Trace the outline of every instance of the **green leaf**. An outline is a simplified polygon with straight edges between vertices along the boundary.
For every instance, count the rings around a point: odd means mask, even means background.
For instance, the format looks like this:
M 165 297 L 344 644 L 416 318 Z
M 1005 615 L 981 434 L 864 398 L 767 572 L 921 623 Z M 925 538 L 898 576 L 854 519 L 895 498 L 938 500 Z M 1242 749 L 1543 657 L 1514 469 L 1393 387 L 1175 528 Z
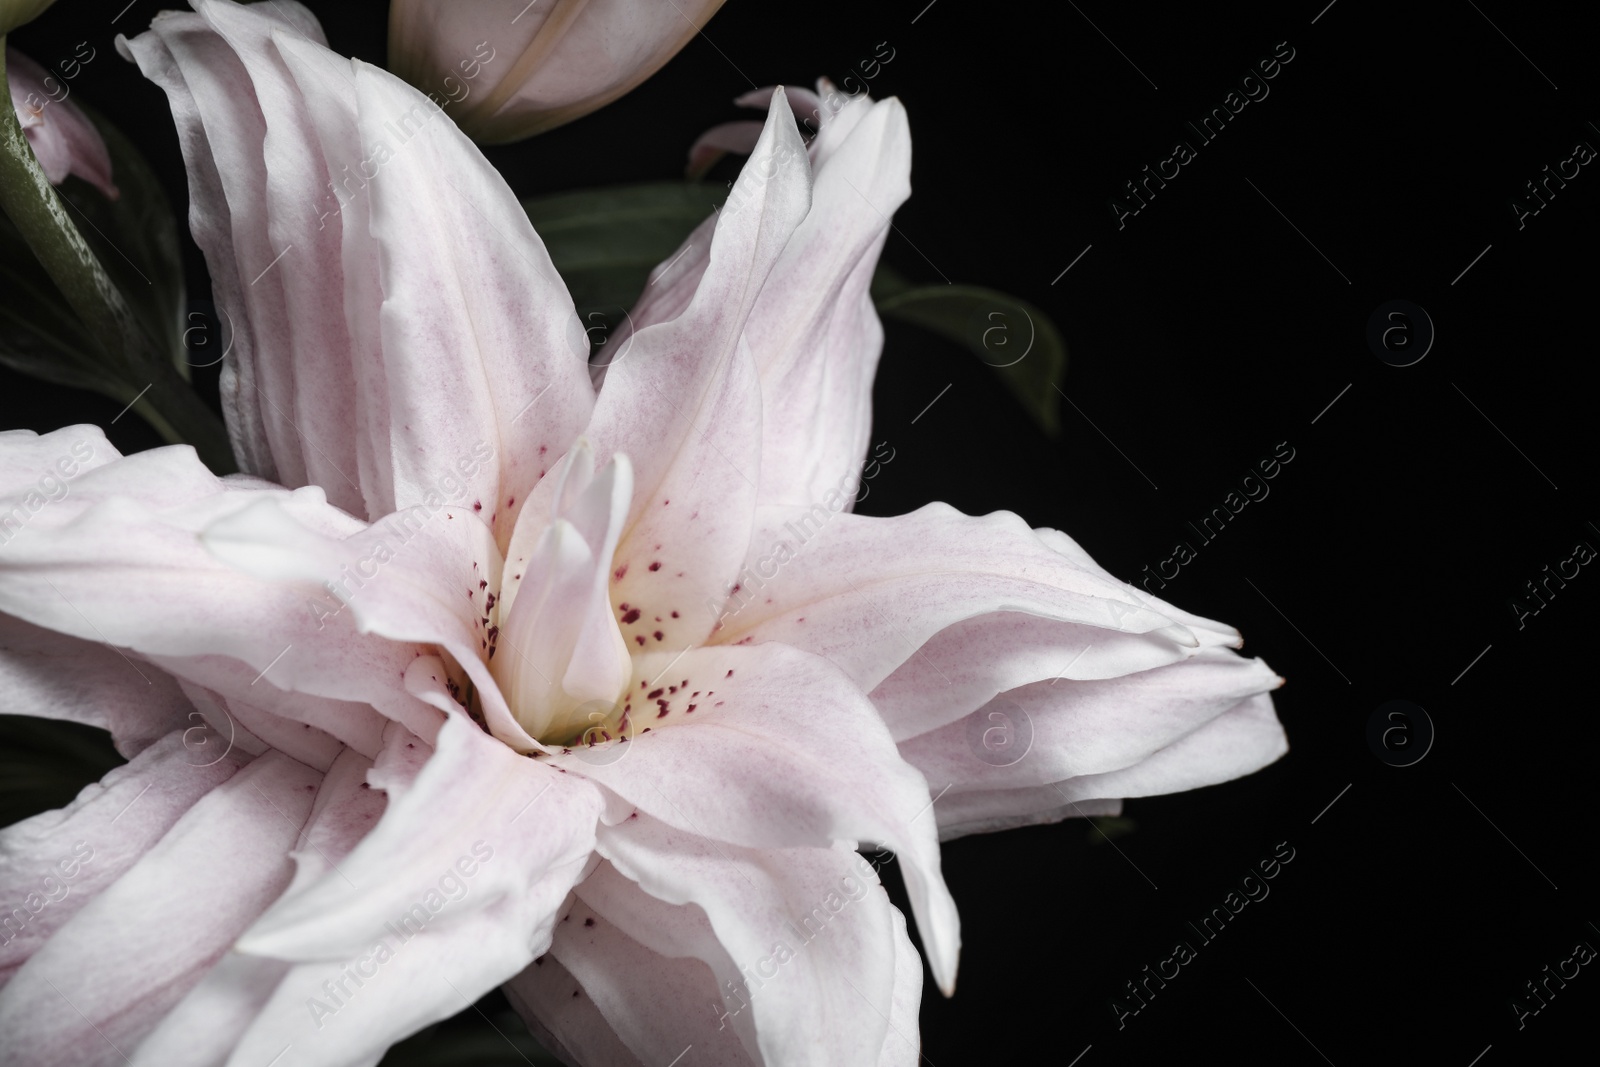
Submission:
M 630 307 L 645 286 L 650 271 L 673 254 L 691 232 L 725 200 L 728 189 L 707 184 L 670 182 L 636 184 L 559 194 L 523 201 L 524 207 L 568 287 L 579 312 Z
M 131 406 L 169 441 L 191 443 L 215 472 L 226 473 L 236 469 L 223 425 L 187 384 L 181 344 L 183 290 L 174 219 L 158 182 L 133 145 L 106 122 L 83 108 L 106 142 L 122 197 L 113 203 L 86 183 L 71 178 L 57 190 L 46 179 L 12 109 L 0 107 L 0 277 L 8 297 L 0 311 L 0 364 L 60 384 L 94 390 Z
M 884 287 L 890 295 L 875 296 L 880 314 L 919 326 L 965 347 L 996 372 L 1047 435 L 1059 434 L 1059 383 L 1063 382 L 1067 363 L 1066 345 L 1050 318 L 1035 305 L 992 289 L 965 285 L 901 287 L 892 276 Z
M 67 805 L 85 787 L 124 762 L 115 750 L 106 731 L 77 723 L 0 713 L 0 826 L 7 826 L 39 813 Z

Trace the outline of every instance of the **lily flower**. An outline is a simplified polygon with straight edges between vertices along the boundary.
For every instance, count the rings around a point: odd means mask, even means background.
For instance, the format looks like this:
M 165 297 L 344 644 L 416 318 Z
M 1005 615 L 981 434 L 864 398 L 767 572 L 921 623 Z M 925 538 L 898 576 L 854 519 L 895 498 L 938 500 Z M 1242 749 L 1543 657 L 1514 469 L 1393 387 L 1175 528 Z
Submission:
M 939 864 L 939 837 L 1118 809 L 1119 801 L 1249 774 L 1286 751 L 1268 693 L 1281 679 L 1232 651 L 1238 633 L 1147 596 L 1107 574 L 1065 535 L 1006 513 L 971 518 L 939 503 L 895 519 L 851 513 L 870 437 L 870 386 L 883 337 L 866 291 L 894 209 L 909 195 L 910 137 L 899 101 L 857 99 L 826 120 L 808 152 L 781 90 L 729 199 L 660 266 L 595 374 L 572 302 L 514 195 L 467 138 L 417 91 L 382 70 L 332 54 L 303 8 L 202 0 L 121 46 L 169 95 L 190 173 L 193 228 L 237 337 L 223 401 L 245 475 L 216 479 L 185 446 L 119 457 L 93 427 L 0 435 L 0 680 L 26 713 L 105 724 L 131 760 L 66 808 L 0 831 L 0 899 L 41 899 L 1 952 L 0 1051 L 8 1064 L 254 1064 L 372 1064 L 393 1043 L 501 986 L 541 1040 L 570 1063 L 667 1063 L 693 1044 L 697 1063 L 915 1064 L 922 962 L 861 844 L 897 854 L 926 961 L 942 993 L 953 993 L 961 935 Z M 36 894 L 80 840 L 94 852 L 66 893 Z M 183 741 L 199 722 L 226 755 L 202 768 Z M 998 716 L 1029 731 L 1025 752 L 989 743 Z
M 619 98 L 648 78 L 673 57 L 721 6 L 724 0 L 679 0 L 662 4 L 648 0 L 550 0 L 535 5 L 519 0 L 396 0 L 390 6 L 389 63 L 392 70 L 432 97 L 455 105 L 450 114 L 474 139 L 492 144 L 516 141 L 570 122 Z
M 112 179 L 112 165 L 108 150 L 99 132 L 79 108 L 69 101 L 64 83 L 26 56 L 7 46 L 5 55 L 7 80 L 11 103 L 25 136 L 48 180 L 54 185 L 60 185 L 71 174 L 92 184 L 109 199 L 116 200 L 120 194 Z

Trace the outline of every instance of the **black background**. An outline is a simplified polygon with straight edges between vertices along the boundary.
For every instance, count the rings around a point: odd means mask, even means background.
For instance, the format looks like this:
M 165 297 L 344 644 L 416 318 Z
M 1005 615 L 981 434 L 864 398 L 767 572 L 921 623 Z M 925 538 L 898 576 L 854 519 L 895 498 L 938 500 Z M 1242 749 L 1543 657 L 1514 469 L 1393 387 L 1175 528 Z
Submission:
M 1203 1058 L 1276 1063 L 1546 1063 L 1590 1043 L 1600 977 L 1590 965 L 1519 1030 L 1511 999 L 1582 940 L 1600 947 L 1593 868 L 1594 648 L 1600 575 L 1591 563 L 1521 628 L 1508 601 L 1583 540 L 1600 547 L 1592 467 L 1593 246 L 1600 179 L 1590 164 L 1520 229 L 1509 202 L 1581 140 L 1600 147 L 1590 35 L 1573 6 L 1485 3 L 1216 5 L 1003 4 L 950 0 L 795 6 L 733 0 L 654 80 L 615 105 L 546 136 L 488 153 L 520 195 L 675 176 L 700 130 L 739 116 L 728 101 L 753 85 L 844 77 L 887 42 L 895 52 L 870 89 L 905 101 L 915 141 L 913 189 L 884 257 L 915 281 L 980 283 L 1025 297 L 1053 315 L 1071 350 L 1059 440 L 1045 438 L 977 358 L 912 327 L 892 323 L 876 391 L 876 436 L 896 449 L 860 510 L 895 515 L 937 498 L 974 514 L 1003 508 L 1072 534 L 1115 574 L 1134 581 L 1187 540 L 1200 552 L 1160 593 L 1185 608 L 1233 623 L 1289 683 L 1276 697 L 1292 751 L 1256 776 L 1197 792 L 1128 802 L 1134 829 L 1109 844 L 1082 820 L 950 843 L 943 864 L 965 924 L 959 993 L 947 1002 L 928 984 L 922 1015 L 925 1060 L 1108 1064 Z M 46 65 L 86 38 L 100 51 L 73 86 L 144 146 L 182 210 L 183 168 L 163 96 L 114 54 L 113 34 L 143 29 L 159 4 L 65 0 L 11 41 Z M 1182 123 L 1219 104 L 1235 80 L 1286 40 L 1295 56 L 1219 137 L 1120 229 L 1106 201 L 1190 134 Z M 80 420 L 106 425 L 121 404 L 3 374 L 0 425 L 45 430 Z M 1427 359 L 1403 369 L 1380 362 L 1364 338 L 1370 313 L 1397 297 L 1425 307 L 1438 332 Z M 1367 743 L 1368 716 L 1396 697 L 1425 707 L 1437 732 L 1426 758 L 1404 769 L 1385 765 Z M 1185 526 L 1221 504 L 1235 480 L 1286 440 L 1296 457 L 1211 545 Z M 385 3 L 312 3 L 338 52 L 383 61 Z M 1296 857 L 1211 945 L 1188 929 L 1282 841 Z M 1111 999 L 1183 939 L 1198 957 L 1119 1030 Z M 131 414 L 108 430 L 125 451 L 159 443 Z M 188 247 L 190 295 L 208 295 L 202 260 Z

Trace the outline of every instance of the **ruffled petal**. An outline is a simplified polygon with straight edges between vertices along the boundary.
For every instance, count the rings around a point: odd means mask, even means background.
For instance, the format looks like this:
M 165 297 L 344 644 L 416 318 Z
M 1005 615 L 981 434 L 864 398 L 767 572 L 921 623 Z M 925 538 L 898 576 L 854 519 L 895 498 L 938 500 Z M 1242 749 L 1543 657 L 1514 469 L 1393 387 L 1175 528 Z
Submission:
M 1128 586 L 1090 570 L 1044 544 L 1016 515 L 1003 512 L 969 518 L 939 502 L 894 519 L 860 517 L 820 503 L 807 510 L 762 508 L 748 563 L 726 605 L 715 642 L 781 641 L 836 662 L 861 687 L 870 691 L 902 664 L 922 665 L 927 687 L 949 684 L 917 652 L 934 634 L 960 621 L 996 612 L 1016 612 L 1128 633 L 1158 633 L 1189 648 L 1201 643 L 1189 630 L 1148 605 Z
M 1274 712 L 1270 695 L 1262 692 L 1242 702 L 1188 734 L 1131 766 L 1049 784 L 948 793 L 934 805 L 943 839 L 1023 825 L 1052 822 L 1068 817 L 1120 813 L 1120 798 L 1172 793 L 1203 787 L 1250 774 L 1280 758 L 1288 749 L 1287 737 Z
M 123 1063 L 127 1052 L 207 973 L 242 931 L 287 886 L 291 871 L 287 856 L 308 814 L 320 775 L 288 758 L 271 753 L 255 761 L 202 798 L 129 871 L 87 904 L 32 956 L 0 992 L 0 1057 L 17 1067 L 49 1067 L 67 1062 L 94 1067 Z
M 169 733 L 81 792 L 66 808 L 39 814 L 0 830 L 0 896 L 12 909 L 0 915 L 0 985 L 86 905 L 138 862 L 199 799 L 232 776 L 246 758 L 242 752 L 219 754 L 206 751 L 211 740 L 198 719 L 192 728 Z
M 725 1012 L 736 1017 L 750 1009 L 766 1064 L 875 1064 L 884 1041 L 896 985 L 896 951 L 892 908 L 869 861 L 847 849 L 798 848 L 759 850 L 708 840 L 642 815 L 602 829 L 596 848 L 653 898 L 702 910 L 734 964 L 733 976 L 720 974 Z M 597 909 L 620 924 L 615 912 L 596 903 Z M 922 964 L 913 951 L 919 990 Z M 585 881 L 578 894 L 591 901 Z
M 760 483 L 762 503 L 808 507 L 832 491 L 854 499 L 870 437 L 872 386 L 884 335 L 868 290 L 894 213 L 910 194 L 911 139 L 904 109 L 894 98 L 868 107 L 864 100 L 857 103 L 865 112 L 842 141 L 833 145 L 834 123 L 823 130 L 829 151 L 818 159 L 812 207 L 770 276 L 747 325 L 747 337 L 761 376 L 764 414 Z
M 142 659 L 137 662 L 112 648 L 38 627 L 7 615 L 0 616 L 0 712 L 79 722 L 108 730 L 119 753 L 130 759 L 161 737 L 186 725 L 193 708 L 172 676 Z
M 1104 680 L 1035 683 L 1004 693 L 965 718 L 900 743 L 901 755 L 921 770 L 936 793 L 949 789 L 952 793 L 1041 785 L 1128 768 L 1172 745 L 1252 697 L 1278 687 L 1283 682 L 1262 660 L 1246 660 L 1227 650 L 1212 650 L 1177 664 Z
M 824 847 L 870 840 L 897 851 L 933 973 L 945 991 L 953 990 L 959 943 L 959 920 L 942 878 L 926 781 L 900 758 L 884 725 L 861 692 L 827 661 L 777 643 L 748 648 L 698 648 L 676 658 L 664 653 L 637 658 L 633 738 L 552 757 L 550 763 L 597 780 L 635 809 L 688 833 L 749 848 Z
M 425 929 L 441 936 L 479 911 L 496 917 L 521 951 L 543 950 L 558 905 L 580 874 L 590 853 L 601 800 L 593 785 L 520 756 L 487 735 L 463 715 L 452 715 L 439 730 L 437 748 L 408 787 L 390 801 L 382 818 L 337 867 L 309 886 L 279 901 L 240 942 L 241 952 L 304 961 L 340 962 L 367 951 L 383 937 Z M 529 961 L 525 959 L 489 983 L 507 979 Z M 395 745 L 420 746 L 423 742 L 395 737 Z
M 138 453 L 83 473 L 72 481 L 70 494 L 33 514 L 0 553 L 0 611 L 38 626 L 159 658 L 161 667 L 182 676 L 191 662 L 199 664 L 194 679 L 226 696 L 251 702 L 267 685 L 347 702 L 370 703 L 387 717 L 408 721 L 440 715 L 404 690 L 404 669 L 418 649 L 358 632 L 353 616 L 327 591 L 249 577 L 214 557 L 195 535 L 219 520 L 270 498 L 310 530 L 346 536 L 363 525 L 327 504 L 321 490 L 311 487 L 292 492 L 214 477 L 186 445 Z M 216 670 L 218 657 L 246 665 L 249 672 Z M 64 448 L 76 427 L 46 435 Z M 14 494 L 0 498 L 0 515 L 14 503 L 27 498 Z
M 588 435 L 601 461 L 620 451 L 634 461 L 635 491 L 628 527 L 615 554 L 611 598 L 624 622 L 623 634 L 630 646 L 683 648 L 704 638 L 715 621 L 714 605 L 746 552 L 757 488 L 762 402 L 753 364 L 741 338 L 751 306 L 810 203 L 809 164 L 786 105 L 776 101 L 758 145 L 715 224 L 692 299 L 673 319 L 650 322 L 617 342 L 619 354 L 609 366 Z

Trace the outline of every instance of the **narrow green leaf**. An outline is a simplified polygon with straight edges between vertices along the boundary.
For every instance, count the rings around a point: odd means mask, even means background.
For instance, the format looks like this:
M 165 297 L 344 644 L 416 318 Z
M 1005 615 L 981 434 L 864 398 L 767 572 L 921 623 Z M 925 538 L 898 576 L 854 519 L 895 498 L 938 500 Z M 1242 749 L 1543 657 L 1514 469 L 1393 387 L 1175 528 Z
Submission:
M 1035 305 L 992 289 L 966 285 L 944 285 L 897 289 L 892 275 L 887 287 L 892 294 L 876 298 L 879 313 L 922 327 L 964 347 L 993 369 L 1047 435 L 1055 436 L 1060 430 L 1058 385 L 1064 380 L 1067 362 L 1066 345 L 1050 318 Z

